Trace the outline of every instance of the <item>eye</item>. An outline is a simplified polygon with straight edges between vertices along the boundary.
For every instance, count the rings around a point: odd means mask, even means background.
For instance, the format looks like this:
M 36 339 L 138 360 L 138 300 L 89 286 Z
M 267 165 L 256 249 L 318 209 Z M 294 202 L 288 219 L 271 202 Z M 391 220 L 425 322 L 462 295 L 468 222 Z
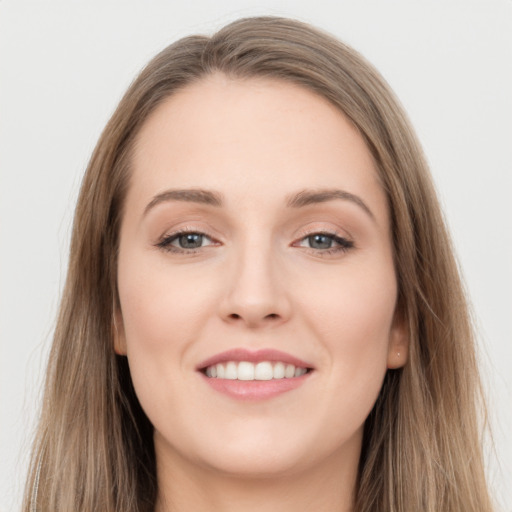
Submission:
M 164 236 L 155 246 L 170 252 L 185 253 L 193 253 L 205 246 L 214 244 L 211 238 L 207 235 L 201 232 L 185 230 L 183 230 Z
M 346 238 L 340 236 L 336 233 L 320 232 L 311 234 L 301 239 L 298 245 L 301 247 L 307 247 L 323 254 L 331 254 L 339 252 L 344 252 L 354 247 L 354 243 Z

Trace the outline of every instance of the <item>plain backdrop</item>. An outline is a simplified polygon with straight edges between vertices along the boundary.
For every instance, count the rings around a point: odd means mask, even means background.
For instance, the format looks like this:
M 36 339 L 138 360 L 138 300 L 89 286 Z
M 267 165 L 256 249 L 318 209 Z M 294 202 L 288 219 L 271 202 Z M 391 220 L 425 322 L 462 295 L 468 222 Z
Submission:
M 495 440 L 495 450 L 487 450 L 489 480 L 504 511 L 512 511 L 512 207 L 512 0 L 404 0 L 272 1 L 228 0 L 168 1 L 48 0 L 44 1 L 0 0 L 0 435 L 0 512 L 19 510 L 27 463 L 27 457 L 39 405 L 43 374 L 65 272 L 72 215 L 81 177 L 97 138 L 125 89 L 142 66 L 157 52 L 177 38 L 193 33 L 210 33 L 237 17 L 266 14 L 291 16 L 323 28 L 358 49 L 380 70 L 402 100 L 424 146 L 456 245 L 479 330 L 480 354 Z

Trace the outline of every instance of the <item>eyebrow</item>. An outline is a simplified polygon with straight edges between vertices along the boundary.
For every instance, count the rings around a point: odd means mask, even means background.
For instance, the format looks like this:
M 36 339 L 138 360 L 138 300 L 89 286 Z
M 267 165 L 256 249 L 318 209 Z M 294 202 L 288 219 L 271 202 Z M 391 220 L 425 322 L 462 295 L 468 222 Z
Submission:
M 367 205 L 359 196 L 343 190 L 337 189 L 322 189 L 318 190 L 304 189 L 287 197 L 286 206 L 289 208 L 300 208 L 314 204 L 322 203 L 338 199 L 352 202 L 358 206 L 375 221 L 375 216 Z M 213 191 L 202 189 L 171 189 L 157 195 L 149 202 L 144 211 L 144 216 L 150 210 L 160 203 L 171 201 L 177 201 L 190 202 L 217 207 L 222 207 L 224 203 L 222 194 Z
M 212 191 L 201 189 L 172 189 L 157 195 L 149 202 L 144 211 L 144 216 L 150 210 L 162 202 L 175 201 L 191 202 L 208 205 L 216 207 L 221 207 L 223 203 L 222 195 Z
M 332 189 L 310 190 L 306 189 L 289 196 L 287 203 L 287 207 L 296 208 L 304 207 L 313 204 L 322 203 L 337 199 L 342 200 L 349 201 L 355 204 L 365 211 L 374 221 L 375 219 L 374 215 L 366 204 L 359 196 L 343 190 L 337 189 Z

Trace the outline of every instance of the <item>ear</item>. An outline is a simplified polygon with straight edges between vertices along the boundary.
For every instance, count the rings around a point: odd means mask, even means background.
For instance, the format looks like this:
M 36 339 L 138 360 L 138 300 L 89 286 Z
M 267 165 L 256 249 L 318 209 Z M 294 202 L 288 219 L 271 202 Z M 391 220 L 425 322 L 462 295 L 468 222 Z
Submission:
M 409 332 L 405 316 L 401 311 L 401 307 L 396 309 L 391 328 L 388 348 L 387 369 L 397 369 L 403 367 L 407 361 L 409 350 Z
M 116 306 L 113 316 L 112 324 L 113 336 L 113 340 L 114 350 L 117 355 L 127 356 L 126 344 L 126 340 L 125 336 L 124 325 L 121 310 Z

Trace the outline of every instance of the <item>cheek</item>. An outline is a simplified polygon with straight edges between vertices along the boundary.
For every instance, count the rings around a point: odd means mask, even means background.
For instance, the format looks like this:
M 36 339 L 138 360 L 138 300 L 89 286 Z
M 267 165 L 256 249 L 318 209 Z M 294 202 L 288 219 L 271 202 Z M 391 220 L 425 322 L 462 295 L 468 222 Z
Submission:
M 141 405 L 156 429 L 177 428 L 175 415 L 171 412 L 178 410 L 185 412 L 192 406 L 186 400 L 187 392 L 195 386 L 187 352 L 202 335 L 202 330 L 206 328 L 215 303 L 211 280 L 191 280 L 191 274 L 178 267 L 159 262 L 157 258 L 149 264 L 147 254 L 138 255 L 133 250 L 128 257 L 120 253 L 118 272 L 118 284 L 127 354 L 132 380 Z
M 132 367 L 146 366 L 145 370 L 150 370 L 149 366 L 177 365 L 181 360 L 180 356 L 192 342 L 200 336 L 200 332 L 206 322 L 206 317 L 211 314 L 214 302 L 212 282 L 206 281 L 199 282 L 190 279 L 190 273 L 185 272 L 177 266 L 173 267 L 160 262 L 157 258 L 148 265 L 147 255 L 136 256 L 132 253 L 129 259 L 120 257 L 118 273 L 118 284 L 128 356 Z
M 338 408 L 340 393 L 347 391 L 342 398 L 347 407 L 363 421 L 371 409 L 380 389 L 387 367 L 387 358 L 397 293 L 397 288 L 392 263 L 376 261 L 372 264 L 352 266 L 331 275 L 330 280 L 320 279 L 306 283 L 310 291 L 307 302 L 303 304 L 304 311 L 308 311 L 309 328 L 315 331 L 322 344 L 320 348 L 327 359 L 326 366 L 330 374 L 326 390 L 333 400 L 331 405 Z M 330 283 L 321 286 L 314 283 Z
M 351 262 L 337 269 L 330 268 L 316 273 L 304 273 L 297 295 L 303 302 L 304 311 L 309 311 L 308 316 L 312 325 L 321 330 L 323 337 L 327 340 L 338 340 L 345 343 L 336 342 L 332 348 L 351 347 L 356 351 L 375 344 L 384 345 L 383 340 L 387 341 L 393 317 L 397 294 L 397 287 L 392 260 L 372 258 L 365 260 Z

